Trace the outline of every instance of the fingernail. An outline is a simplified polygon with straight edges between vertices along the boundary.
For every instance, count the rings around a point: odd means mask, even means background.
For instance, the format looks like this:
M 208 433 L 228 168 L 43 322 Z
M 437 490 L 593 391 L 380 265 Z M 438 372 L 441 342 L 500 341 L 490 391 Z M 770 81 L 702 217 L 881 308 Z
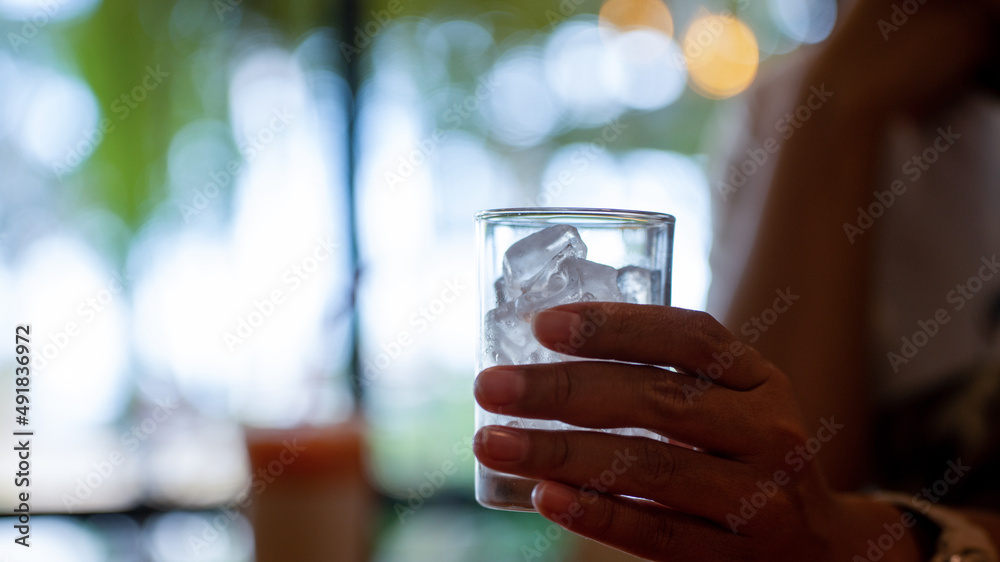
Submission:
M 518 432 L 498 427 L 486 427 L 477 436 L 483 452 L 488 457 L 497 461 L 516 461 L 522 459 L 527 451 L 528 445 L 527 438 Z
M 482 372 L 476 380 L 476 395 L 481 401 L 494 406 L 503 406 L 511 404 L 521 399 L 524 394 L 526 382 L 522 370 L 515 367 L 495 367 Z
M 543 513 L 559 515 L 564 514 L 571 514 L 575 516 L 580 513 L 581 507 L 574 490 L 564 485 L 553 482 L 543 482 L 535 487 L 532 492 L 532 502 L 536 509 Z
M 575 334 L 579 334 L 582 321 L 581 316 L 577 313 L 548 309 L 537 314 L 533 321 L 533 329 L 537 339 L 552 342 L 568 342 Z

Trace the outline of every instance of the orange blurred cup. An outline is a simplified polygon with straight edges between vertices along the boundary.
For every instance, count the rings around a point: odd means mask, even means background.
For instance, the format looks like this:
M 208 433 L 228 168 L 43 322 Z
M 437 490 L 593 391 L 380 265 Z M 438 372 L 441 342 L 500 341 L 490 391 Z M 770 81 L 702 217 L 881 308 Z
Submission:
M 249 428 L 245 430 L 252 475 L 248 514 L 254 529 L 257 562 L 326 561 L 360 562 L 369 558 L 376 503 L 376 496 L 364 477 L 365 427 L 360 420 L 329 426 L 306 426 L 288 429 L 265 429 Z

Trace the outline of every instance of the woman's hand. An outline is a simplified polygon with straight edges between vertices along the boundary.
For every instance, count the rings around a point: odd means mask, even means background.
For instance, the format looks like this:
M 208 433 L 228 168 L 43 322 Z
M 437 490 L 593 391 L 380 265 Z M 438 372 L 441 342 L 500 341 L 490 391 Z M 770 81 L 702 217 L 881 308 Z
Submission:
M 881 523 L 900 519 L 894 507 L 847 500 L 829 491 L 814 459 L 825 443 L 835 438 L 840 425 L 834 418 L 822 421 L 823 430 L 812 436 L 804 431 L 786 375 L 704 313 L 666 307 L 582 302 L 540 312 L 533 324 L 539 342 L 560 352 L 588 358 L 619 360 L 627 363 L 585 361 L 497 368 L 482 371 L 476 383 L 476 399 L 486 410 L 507 415 L 554 420 L 588 428 L 645 428 L 697 449 L 650 439 L 584 431 L 542 431 L 493 426 L 482 428 L 475 439 L 475 453 L 483 464 L 496 470 L 544 481 L 534 489 L 533 503 L 542 515 L 577 533 L 642 557 L 660 560 L 850 560 L 853 554 L 864 556 L 866 541 L 884 534 Z M 883 560 L 918 559 L 910 544 L 902 544 Z M 663 369 L 673 366 L 687 375 Z

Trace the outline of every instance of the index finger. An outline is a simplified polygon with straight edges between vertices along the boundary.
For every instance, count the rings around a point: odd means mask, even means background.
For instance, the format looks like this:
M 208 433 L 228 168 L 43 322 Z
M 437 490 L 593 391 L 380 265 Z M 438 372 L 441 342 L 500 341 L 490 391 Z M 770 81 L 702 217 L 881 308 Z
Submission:
M 535 336 L 541 344 L 560 353 L 583 357 L 676 367 L 690 374 L 709 379 L 725 387 L 737 390 L 750 390 L 764 383 L 770 374 L 770 365 L 754 349 L 742 343 L 708 313 L 664 306 L 615 303 L 575 303 L 544 310 L 536 315 L 532 323 Z

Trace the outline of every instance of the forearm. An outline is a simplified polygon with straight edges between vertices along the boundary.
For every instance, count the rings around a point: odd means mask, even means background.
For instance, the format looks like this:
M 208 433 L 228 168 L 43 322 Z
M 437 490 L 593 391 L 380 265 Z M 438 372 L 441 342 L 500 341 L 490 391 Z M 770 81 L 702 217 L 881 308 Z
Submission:
M 807 427 L 816 431 L 824 418 L 834 417 L 846 427 L 821 452 L 827 474 L 835 488 L 853 487 L 861 483 L 868 426 L 864 350 L 870 234 L 856 237 L 853 242 L 845 235 L 844 224 L 853 222 L 857 207 L 867 205 L 872 194 L 881 124 L 860 114 L 845 101 L 855 97 L 840 90 L 840 83 L 825 81 L 823 73 L 816 73 L 802 85 L 803 101 L 812 86 L 824 86 L 834 94 L 782 147 L 751 255 L 725 320 L 733 328 L 773 306 L 775 291 L 789 289 L 800 298 L 767 329 L 753 345 L 790 376 L 795 386 Z

